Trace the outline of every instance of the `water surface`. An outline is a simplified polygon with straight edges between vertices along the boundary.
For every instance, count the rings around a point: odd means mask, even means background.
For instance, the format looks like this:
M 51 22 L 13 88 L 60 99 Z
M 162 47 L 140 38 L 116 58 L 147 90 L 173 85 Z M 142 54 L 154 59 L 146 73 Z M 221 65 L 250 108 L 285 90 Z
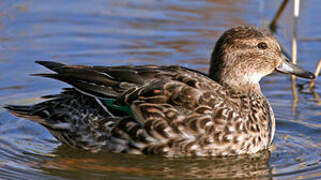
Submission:
M 223 31 L 235 25 L 250 24 L 262 27 L 269 23 L 281 2 L 280 0 L 241 0 L 237 1 L 231 0 L 194 0 L 146 0 L 134 1 L 102 0 L 90 1 L 80 0 L 76 1 L 62 0 L 49 1 L 45 0 L 0 1 L 0 104 L 26 104 L 40 102 L 39 96 L 48 94 L 59 93 L 61 88 L 68 85 L 52 80 L 28 76 L 29 74 L 48 72 L 44 68 L 34 63 L 35 60 L 53 60 L 71 64 L 101 65 L 150 64 L 177 64 L 207 72 L 209 56 L 216 40 Z M 183 158 L 169 159 L 156 156 L 141 156 L 107 153 L 95 154 L 71 149 L 61 144 L 43 127 L 31 121 L 15 117 L 2 108 L 0 110 L 0 179 L 162 179 L 180 179 L 184 178 L 197 179 L 237 178 L 245 177 L 273 179 L 317 179 L 321 177 L 321 104 L 308 89 L 306 80 L 297 79 L 298 103 L 293 102 L 290 77 L 278 73 L 262 79 L 261 85 L 263 92 L 271 102 L 276 116 L 277 126 L 273 149 L 249 156 L 218 158 Z M 298 27 L 299 64 L 312 71 L 321 55 L 321 20 L 318 15 L 321 10 L 319 0 L 306 0 L 301 2 L 301 10 Z M 291 3 L 280 20 L 276 36 L 287 50 L 291 51 L 292 16 Z M 320 79 L 316 81 L 315 93 L 321 94 Z

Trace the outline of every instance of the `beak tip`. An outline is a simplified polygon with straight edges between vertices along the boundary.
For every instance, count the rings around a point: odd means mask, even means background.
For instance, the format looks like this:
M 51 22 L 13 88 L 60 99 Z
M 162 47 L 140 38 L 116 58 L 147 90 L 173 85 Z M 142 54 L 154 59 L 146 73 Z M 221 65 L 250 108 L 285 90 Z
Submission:
M 294 74 L 297 76 L 304 78 L 311 79 L 315 79 L 315 77 L 314 73 L 310 72 L 306 72 L 302 74 Z
M 309 72 L 309 75 L 308 75 L 310 79 L 315 79 L 316 77 L 314 73 Z

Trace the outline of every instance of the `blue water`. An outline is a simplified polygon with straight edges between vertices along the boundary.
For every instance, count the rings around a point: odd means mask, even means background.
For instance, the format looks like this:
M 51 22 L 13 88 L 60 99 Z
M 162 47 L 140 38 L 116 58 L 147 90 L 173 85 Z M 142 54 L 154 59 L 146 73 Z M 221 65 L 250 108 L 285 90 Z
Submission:
M 268 26 L 282 0 L 225 0 L 206 0 L 142 0 L 138 1 L 98 0 L 94 1 L 78 0 L 40 0 L 14 0 L 10 1 L 0 1 L 0 104 L 29 104 L 41 101 L 40 95 L 59 93 L 61 88 L 68 85 L 53 80 L 29 76 L 29 74 L 47 72 L 44 68 L 34 63 L 35 60 L 53 60 L 71 64 L 100 65 L 151 64 L 178 64 L 207 72 L 209 56 L 216 40 L 223 31 L 236 25 L 250 24 L 262 27 Z M 290 76 L 275 73 L 261 81 L 262 90 L 272 104 L 277 122 L 276 134 L 272 152 L 263 152 L 252 156 L 220 158 L 191 158 L 169 159 L 152 156 L 141 156 L 107 153 L 94 154 L 71 149 L 61 144 L 43 127 L 31 121 L 15 117 L 0 107 L 0 179 L 165 179 L 181 179 L 185 178 L 196 179 L 241 178 L 246 177 L 268 179 L 316 179 L 321 178 L 321 105 L 317 95 L 321 96 L 320 77 L 316 82 L 314 94 L 307 88 L 308 80 L 297 79 L 298 102 L 293 101 Z M 318 0 L 301 0 L 301 9 L 297 27 L 299 64 L 312 72 L 321 56 L 321 20 L 318 15 L 321 10 L 321 6 Z M 287 51 L 291 53 L 292 22 L 292 4 L 290 3 L 279 21 L 276 36 Z

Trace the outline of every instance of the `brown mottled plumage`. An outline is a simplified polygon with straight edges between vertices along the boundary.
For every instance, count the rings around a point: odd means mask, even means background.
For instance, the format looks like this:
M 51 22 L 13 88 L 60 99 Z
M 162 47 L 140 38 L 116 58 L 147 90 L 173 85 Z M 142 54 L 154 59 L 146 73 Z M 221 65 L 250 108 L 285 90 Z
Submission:
M 276 40 L 268 33 L 254 27 L 240 26 L 226 31 L 218 41 L 212 55 L 209 75 L 193 70 L 178 66 L 158 66 L 154 65 L 105 67 L 101 66 L 68 66 L 60 63 L 44 61 L 37 62 L 56 72 L 52 74 L 39 74 L 37 75 L 61 80 L 73 86 L 73 88 L 66 89 L 60 94 L 46 97 L 47 101 L 31 106 L 5 106 L 10 112 L 20 117 L 28 118 L 37 122 L 48 128 L 55 137 L 70 146 L 95 152 L 100 151 L 106 151 L 139 154 L 158 154 L 166 156 L 187 156 L 191 155 L 204 156 L 236 155 L 238 154 L 253 153 L 269 148 L 273 139 L 275 128 L 275 121 L 272 109 L 267 99 L 262 95 L 259 84 L 260 79 L 276 70 L 297 75 L 308 78 L 313 78 L 313 74 L 304 71 L 300 68 L 288 62 L 281 54 L 280 48 Z

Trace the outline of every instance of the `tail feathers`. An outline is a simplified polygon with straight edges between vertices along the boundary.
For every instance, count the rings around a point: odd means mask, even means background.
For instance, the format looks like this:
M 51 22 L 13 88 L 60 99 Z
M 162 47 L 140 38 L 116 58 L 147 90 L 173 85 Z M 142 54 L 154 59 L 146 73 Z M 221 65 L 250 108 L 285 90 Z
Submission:
M 45 124 L 44 119 L 44 118 L 38 115 L 39 111 L 35 111 L 35 108 L 33 106 L 15 105 L 5 105 L 4 108 L 6 109 L 12 114 L 18 117 L 29 119 L 37 122 L 41 124 Z M 43 113 L 45 112 L 43 111 L 42 111 Z
M 49 61 L 35 61 L 35 62 L 44 66 L 53 71 L 57 72 L 57 70 L 66 65 L 61 63 Z

